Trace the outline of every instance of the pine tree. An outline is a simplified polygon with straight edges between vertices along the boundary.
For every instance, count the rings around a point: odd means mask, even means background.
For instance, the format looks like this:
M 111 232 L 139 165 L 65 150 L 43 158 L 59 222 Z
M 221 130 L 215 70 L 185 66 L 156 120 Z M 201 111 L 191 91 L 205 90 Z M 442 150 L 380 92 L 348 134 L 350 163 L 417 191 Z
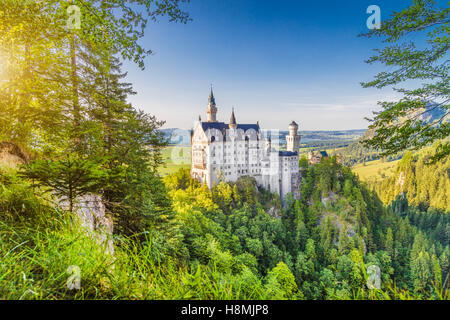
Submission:
M 69 154 L 57 160 L 45 160 L 43 159 L 37 160 L 26 166 L 22 174 L 27 178 L 31 179 L 39 185 L 49 190 L 62 201 L 67 201 L 69 212 L 73 211 L 75 200 L 80 197 L 89 193 L 99 191 L 104 184 L 106 173 L 101 169 L 101 165 L 90 160 L 80 158 L 75 154 Z

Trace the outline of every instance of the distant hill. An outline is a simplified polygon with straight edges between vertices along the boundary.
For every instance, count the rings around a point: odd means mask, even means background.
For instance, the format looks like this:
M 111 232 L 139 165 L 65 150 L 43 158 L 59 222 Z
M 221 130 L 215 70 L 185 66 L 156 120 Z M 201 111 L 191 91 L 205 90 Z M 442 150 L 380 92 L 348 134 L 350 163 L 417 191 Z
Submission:
M 450 118 L 449 115 L 445 116 L 446 112 L 446 111 L 441 108 L 439 104 L 430 102 L 426 106 L 426 107 L 412 114 L 412 116 L 416 116 L 417 114 L 417 119 L 421 120 L 423 124 L 427 124 L 431 123 L 436 122 L 436 124 L 441 124 L 447 122 L 449 122 Z
M 352 130 L 324 131 L 300 131 L 299 133 L 302 137 L 301 142 L 303 147 L 311 145 L 317 145 L 317 143 L 331 142 L 335 142 L 339 141 L 348 143 L 359 139 L 367 129 L 354 129 Z M 177 128 L 160 129 L 170 144 L 190 144 L 190 135 L 189 130 Z M 279 131 L 279 139 L 281 145 L 285 145 L 286 141 L 285 137 L 290 133 L 287 131 Z M 263 132 L 267 132 L 267 130 L 263 130 Z
M 374 129 L 368 129 L 358 140 L 348 145 L 346 148 L 339 150 L 343 158 L 344 163 L 348 165 L 352 165 L 369 161 L 376 160 L 380 158 L 379 154 L 383 151 L 365 147 L 361 144 L 359 142 L 363 140 L 372 138 L 374 134 Z M 415 118 L 424 125 L 431 123 L 435 123 L 436 126 L 449 121 L 449 117 L 444 115 L 447 113 L 436 103 L 429 102 L 426 107 L 411 114 L 408 118 Z M 390 161 L 400 159 L 404 153 L 399 153 L 384 160 Z
M 176 144 L 179 145 L 190 145 L 190 131 L 185 129 L 175 128 L 169 128 L 165 129 L 160 129 L 160 131 L 164 134 L 164 138 L 172 145 Z
M 327 131 L 301 131 L 298 133 L 302 136 L 301 143 L 307 143 L 321 141 L 337 141 L 335 140 L 344 141 L 353 141 L 358 139 L 365 133 L 366 129 L 355 129 L 351 130 Z M 285 137 L 290 132 L 286 131 L 280 131 L 280 139 L 285 141 Z
M 403 195 L 408 200 L 409 204 L 418 207 L 425 211 L 430 207 L 450 212 L 450 178 L 449 180 L 450 157 L 447 157 L 440 161 L 432 165 L 426 164 L 428 159 L 434 152 L 434 147 L 430 146 L 414 153 L 408 152 L 405 154 L 401 161 L 399 161 L 394 169 L 393 174 L 381 182 L 373 185 L 380 198 L 384 203 L 388 204 L 395 200 L 398 196 Z

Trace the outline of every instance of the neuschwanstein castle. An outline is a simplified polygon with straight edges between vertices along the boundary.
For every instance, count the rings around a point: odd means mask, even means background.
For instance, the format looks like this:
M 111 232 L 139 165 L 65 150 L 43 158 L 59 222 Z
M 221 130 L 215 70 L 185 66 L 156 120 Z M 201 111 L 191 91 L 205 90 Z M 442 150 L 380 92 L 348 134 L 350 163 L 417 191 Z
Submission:
M 201 121 L 200 117 L 191 134 L 191 176 L 210 188 L 222 180 L 229 181 L 236 181 L 239 177 L 248 176 L 255 178 L 258 184 L 271 191 L 279 194 L 282 199 L 291 192 L 297 200 L 300 196 L 301 175 L 299 168 L 299 159 L 298 152 L 301 137 L 298 133 L 298 125 L 293 120 L 289 126 L 289 135 L 286 135 L 287 151 L 278 151 L 273 147 L 271 137 L 266 136 L 258 124 L 242 124 L 237 122 L 233 109 L 229 123 L 219 122 L 217 118 L 217 109 L 212 89 L 211 90 L 207 110 L 207 121 Z

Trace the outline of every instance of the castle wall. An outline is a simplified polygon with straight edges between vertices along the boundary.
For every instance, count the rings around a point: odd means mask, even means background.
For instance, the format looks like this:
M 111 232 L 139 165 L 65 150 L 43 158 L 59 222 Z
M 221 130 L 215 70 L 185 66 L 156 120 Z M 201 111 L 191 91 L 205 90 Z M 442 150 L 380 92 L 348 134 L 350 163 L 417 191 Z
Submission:
M 298 155 L 282 156 L 278 154 L 278 151 L 272 151 L 267 154 L 267 142 L 263 140 L 246 140 L 241 137 L 228 138 L 229 140 L 218 137 L 213 138 L 207 134 L 202 138 L 202 132 L 196 132 L 193 137 L 192 154 L 192 165 L 191 172 L 192 176 L 211 188 L 222 180 L 229 182 L 233 182 L 244 176 L 254 177 L 258 184 L 267 189 L 279 194 L 282 199 L 290 192 L 294 193 L 297 189 L 298 174 L 299 170 L 298 163 Z
M 299 165 L 298 163 L 299 159 L 297 154 L 292 156 L 280 156 L 281 162 L 280 160 L 281 186 L 280 197 L 283 198 L 285 197 L 287 193 L 295 193 L 297 185 L 296 182 L 299 178 L 298 174 L 299 170 Z

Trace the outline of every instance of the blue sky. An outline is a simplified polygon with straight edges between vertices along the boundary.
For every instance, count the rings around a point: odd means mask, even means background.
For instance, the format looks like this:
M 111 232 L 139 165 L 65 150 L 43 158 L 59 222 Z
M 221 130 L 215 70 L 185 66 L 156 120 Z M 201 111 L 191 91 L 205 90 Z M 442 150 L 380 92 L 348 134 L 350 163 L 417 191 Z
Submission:
M 385 18 L 394 10 L 405 8 L 411 2 L 406 0 L 387 1 L 363 0 L 298 1 L 284 0 L 279 1 L 235 0 L 192 0 L 184 8 L 189 12 L 193 21 L 185 25 L 170 23 L 163 19 L 156 23 L 149 23 L 142 44 L 155 52 L 146 59 L 146 68 L 143 72 L 131 63 L 125 63 L 125 69 L 129 72 L 128 81 L 132 82 L 138 94 L 129 99 L 134 105 L 166 121 L 165 127 L 190 128 L 200 115 L 206 120 L 205 113 L 211 82 L 214 88 L 219 121 L 229 122 L 232 107 L 235 107 L 237 122 L 248 123 L 259 121 L 262 127 L 285 129 L 292 119 L 298 122 L 301 130 L 333 130 L 366 128 L 368 124 L 364 117 L 371 116 L 373 111 L 378 109 L 377 100 L 393 100 L 397 95 L 391 90 L 363 89 L 359 82 L 370 80 L 383 67 L 364 63 L 374 48 L 382 46 L 381 40 L 356 36 L 362 32 L 366 32 L 367 6 L 375 4 L 381 8 L 381 19 Z

